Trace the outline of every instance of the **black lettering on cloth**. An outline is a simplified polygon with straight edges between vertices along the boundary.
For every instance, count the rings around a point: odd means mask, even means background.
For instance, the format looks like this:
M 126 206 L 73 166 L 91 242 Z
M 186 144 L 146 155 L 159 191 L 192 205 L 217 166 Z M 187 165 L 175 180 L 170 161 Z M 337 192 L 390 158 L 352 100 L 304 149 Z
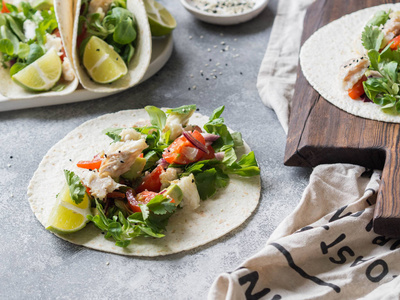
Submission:
M 353 267 L 359 265 L 372 259 L 374 259 L 374 257 L 368 258 L 370 259 L 365 259 L 364 261 L 363 256 L 358 256 L 355 260 L 350 266 L 351 267 Z
M 388 273 L 388 267 L 387 263 L 383 260 L 382 259 L 378 259 L 369 265 L 366 270 L 366 275 L 368 279 L 372 282 L 378 282 L 384 278 Z M 375 276 L 372 275 L 373 270 L 380 265 L 382 269 L 381 273 Z
M 306 226 L 300 229 L 295 233 L 298 233 L 303 232 L 314 228 L 311 226 Z
M 372 242 L 372 243 L 380 246 L 384 246 L 385 244 L 391 240 L 391 238 L 387 238 L 384 236 L 379 236 L 375 238 L 374 238 Z
M 329 230 L 329 226 L 328 225 L 323 225 L 322 228 L 326 229 L 324 230 Z
M 304 278 L 309 280 L 321 286 L 327 286 L 333 289 L 335 292 L 340 293 L 341 290 L 340 287 L 334 284 L 327 282 L 326 282 L 315 276 L 310 275 L 305 272 L 305 271 L 295 264 L 293 259 L 291 255 L 284 247 L 279 244 L 275 243 L 271 243 L 270 245 L 276 247 L 285 257 L 287 261 L 289 266 L 301 276 Z
M 250 281 L 250 284 L 247 289 L 246 288 L 245 295 L 246 299 L 251 300 L 256 300 L 260 299 L 266 295 L 271 291 L 269 288 L 265 288 L 259 292 L 258 292 L 254 294 L 253 293 L 254 288 L 259 279 L 259 275 L 257 271 L 253 271 L 253 272 L 247 274 L 239 278 L 239 284 L 243 286 L 245 284 Z M 279 295 L 275 295 L 275 296 L 279 296 L 280 297 Z M 280 299 L 281 298 L 277 298 L 275 299 Z
M 335 241 L 328 245 L 327 246 L 325 242 L 321 242 L 320 246 L 323 254 L 327 254 L 328 253 L 328 249 L 334 246 L 342 241 L 346 238 L 346 235 L 344 233 L 340 235 Z
M 400 240 L 396 240 L 396 242 L 394 242 L 392 246 L 391 245 L 390 250 L 396 250 L 400 245 Z
M 373 226 L 373 220 L 372 218 L 365 228 L 367 232 L 370 232 L 372 230 Z
M 337 254 L 339 258 L 339 260 L 335 260 L 333 257 L 329 257 L 329 259 L 332 263 L 339 264 L 344 264 L 347 260 L 345 255 L 343 254 L 347 252 L 350 256 L 354 256 L 355 254 L 353 250 L 348 246 L 344 246 L 338 250 Z
M 342 216 L 340 216 L 343 211 L 347 208 L 347 204 L 346 206 L 344 206 L 338 209 L 329 221 L 330 222 L 332 222 L 348 216 L 352 214 L 351 212 L 348 213 Z

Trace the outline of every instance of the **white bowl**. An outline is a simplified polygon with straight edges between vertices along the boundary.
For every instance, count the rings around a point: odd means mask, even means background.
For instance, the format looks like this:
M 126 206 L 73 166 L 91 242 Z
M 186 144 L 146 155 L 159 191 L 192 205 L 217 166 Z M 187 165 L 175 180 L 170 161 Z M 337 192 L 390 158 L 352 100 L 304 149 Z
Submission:
M 199 9 L 195 7 L 192 0 L 181 0 L 181 4 L 191 13 L 198 19 L 208 23 L 220 25 L 232 25 L 242 23 L 250 20 L 254 18 L 263 11 L 263 10 L 267 5 L 269 0 L 255 0 L 256 4 L 252 9 L 240 14 L 224 15 L 215 14 L 206 12 Z

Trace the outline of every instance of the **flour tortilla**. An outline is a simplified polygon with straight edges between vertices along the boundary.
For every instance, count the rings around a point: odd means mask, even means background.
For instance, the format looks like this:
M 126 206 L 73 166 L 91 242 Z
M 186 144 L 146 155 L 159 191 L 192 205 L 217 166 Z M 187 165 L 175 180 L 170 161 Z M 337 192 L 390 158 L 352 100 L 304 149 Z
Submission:
M 53 91 L 43 92 L 29 92 L 15 83 L 11 78 L 9 74 L 9 67 L 7 69 L 0 67 L 0 93 L 4 96 L 11 99 L 21 99 L 41 97 L 50 97 L 66 95 L 71 93 L 77 89 L 79 82 L 77 77 L 75 76 L 74 80 L 69 82 L 67 81 L 61 82 L 67 86 L 61 91 L 57 92 Z M 72 9 L 73 4 L 69 1 L 60 1 L 60 3 L 63 2 L 63 11 L 57 10 L 57 4 L 54 0 L 54 7 L 64 48 L 69 59 L 72 65 L 72 57 L 67 54 L 72 48 L 72 44 L 70 39 L 66 39 L 72 32 Z
M 73 30 L 72 55 L 77 75 L 82 86 L 89 91 L 102 93 L 109 92 L 114 92 L 126 89 L 138 84 L 145 74 L 150 63 L 152 48 L 152 42 L 151 33 L 143 0 L 127 0 L 127 8 L 135 17 L 137 25 L 137 36 L 134 56 L 130 62 L 128 68 L 128 72 L 125 76 L 110 84 L 100 84 L 93 81 L 91 79 L 84 68 L 79 56 L 79 50 L 77 46 L 78 26 L 81 4 L 81 0 L 77 0 L 75 8 L 75 16 Z M 61 3 L 68 1 L 62 0 L 55 0 Z
M 85 246 L 89 248 L 125 255 L 140 256 L 158 256 L 176 253 L 198 247 L 221 237 L 241 225 L 251 214 L 257 206 L 260 195 L 260 176 L 248 178 L 232 176 L 227 188 L 219 190 L 215 196 L 202 202 L 199 208 L 194 211 L 185 206 L 174 214 L 170 219 L 165 237 L 161 239 L 147 238 L 137 238 L 126 248 L 115 247 L 115 241 L 105 239 L 100 230 L 90 223 L 81 231 L 68 235 L 58 235 L 59 237 L 72 243 Z M 130 110 L 104 115 L 80 125 L 50 149 L 43 159 L 30 182 L 28 189 L 28 195 L 31 208 L 39 221 L 45 226 L 57 195 L 63 186 L 65 181 L 63 169 L 72 169 L 77 161 L 91 158 L 97 153 L 107 148 L 110 143 L 110 138 L 103 134 L 102 130 L 111 127 L 128 127 L 139 121 L 148 119 L 148 113 L 143 109 L 138 110 Z M 197 124 L 201 126 L 208 121 L 208 117 L 195 113 L 190 120 L 189 124 Z M 250 152 L 249 147 L 246 143 L 242 152 Z
M 340 66 L 348 60 L 361 56 L 355 53 L 353 48 L 354 42 L 360 35 L 367 21 L 372 17 L 375 12 L 382 10 L 388 11 L 390 8 L 394 11 L 400 10 L 400 3 L 396 4 L 386 4 L 364 9 L 345 16 L 328 24 L 317 31 L 306 41 L 301 49 L 300 56 L 300 62 L 303 73 L 306 78 L 316 91 L 327 100 L 341 109 L 351 114 L 369 119 L 388 122 L 400 123 L 400 116 L 386 114 L 381 111 L 380 106 L 373 103 L 367 103 L 353 100 L 348 96 L 347 92 L 342 89 L 339 77 L 339 72 Z

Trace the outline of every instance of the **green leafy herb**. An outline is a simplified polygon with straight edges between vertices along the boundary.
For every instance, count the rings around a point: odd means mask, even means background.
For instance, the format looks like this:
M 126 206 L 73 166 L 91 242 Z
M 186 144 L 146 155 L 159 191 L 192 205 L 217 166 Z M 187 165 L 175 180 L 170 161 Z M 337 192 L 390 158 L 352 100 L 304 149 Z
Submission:
M 166 114 L 160 109 L 154 106 L 146 106 L 145 109 L 149 115 L 151 124 L 161 130 L 165 127 L 166 119 Z
M 168 109 L 166 112 L 169 114 L 177 114 L 186 115 L 190 113 L 192 111 L 196 110 L 196 105 L 186 105 L 176 108 Z
M 389 12 L 381 11 L 376 12 L 370 21 L 368 21 L 367 26 L 378 26 L 385 24 L 389 18 L 389 16 L 391 12 L 391 10 L 387 11 Z
M 113 142 L 117 142 L 121 140 L 120 132 L 121 133 L 123 129 L 124 128 L 108 128 L 104 130 L 103 129 L 102 133 L 105 134 L 110 137 L 113 141 Z
M 81 179 L 73 172 L 68 170 L 64 170 L 65 177 L 68 185 L 71 198 L 76 204 L 78 204 L 82 202 L 86 192 L 86 189 L 81 182 Z
M 96 207 L 98 214 L 94 216 L 88 216 L 89 220 L 93 222 L 96 226 L 106 233 L 105 237 L 108 238 L 112 237 L 116 241 L 116 245 L 122 247 L 128 246 L 133 238 L 140 236 L 148 236 L 158 238 L 164 237 L 163 233 L 170 217 L 176 210 L 176 206 L 172 203 L 170 199 L 161 195 L 157 195 L 145 205 L 141 204 L 139 205 L 141 212 L 134 213 L 126 218 L 124 215 L 123 211 L 119 210 L 109 219 L 105 214 L 102 206 L 97 199 L 95 199 Z
M 371 26 L 366 26 L 362 34 L 362 42 L 365 49 L 370 50 L 374 50 L 379 51 L 380 48 L 383 40 L 384 36 L 383 32 L 378 28 L 375 28 Z

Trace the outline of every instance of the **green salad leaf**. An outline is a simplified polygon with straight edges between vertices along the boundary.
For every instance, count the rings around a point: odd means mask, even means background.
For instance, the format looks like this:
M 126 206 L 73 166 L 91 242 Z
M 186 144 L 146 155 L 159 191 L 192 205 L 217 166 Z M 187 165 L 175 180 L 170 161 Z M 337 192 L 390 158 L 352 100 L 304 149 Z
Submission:
M 73 201 L 77 204 L 81 203 L 82 202 L 86 192 L 86 188 L 83 185 L 80 178 L 73 172 L 68 170 L 64 170 L 65 177 L 69 188 L 70 195 Z
M 387 11 L 389 12 L 383 11 L 379 11 L 375 13 L 371 20 L 368 21 L 367 26 L 379 26 L 384 24 L 388 21 L 391 10 Z

